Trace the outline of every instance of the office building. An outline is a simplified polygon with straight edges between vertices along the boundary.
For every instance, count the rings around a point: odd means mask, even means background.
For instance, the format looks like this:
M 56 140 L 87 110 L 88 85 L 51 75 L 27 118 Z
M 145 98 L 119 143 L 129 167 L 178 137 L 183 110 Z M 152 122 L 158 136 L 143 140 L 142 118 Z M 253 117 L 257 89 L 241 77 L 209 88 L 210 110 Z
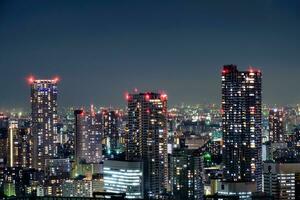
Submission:
M 104 189 L 106 192 L 117 193 L 125 193 L 127 199 L 141 199 L 144 197 L 143 180 L 143 166 L 142 162 L 134 161 L 126 161 L 108 160 L 104 160 Z
M 285 200 L 300 199 L 300 163 L 283 163 L 267 162 L 265 163 L 264 164 L 264 192 L 274 197 L 275 200 Z

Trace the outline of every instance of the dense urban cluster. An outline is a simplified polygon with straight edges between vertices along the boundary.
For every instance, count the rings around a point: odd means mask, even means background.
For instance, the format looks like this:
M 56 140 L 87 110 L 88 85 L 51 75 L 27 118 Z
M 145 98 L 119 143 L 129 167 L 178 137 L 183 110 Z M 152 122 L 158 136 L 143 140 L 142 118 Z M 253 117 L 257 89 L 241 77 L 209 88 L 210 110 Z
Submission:
M 226 65 L 221 69 L 220 104 L 208 104 L 168 106 L 168 96 L 165 92 L 146 91 L 129 93 L 124 96 L 124 108 L 90 106 L 61 108 L 57 99 L 59 92 L 59 79 L 41 80 L 29 77 L 31 112 L 4 112 L 0 114 L 0 191 L 2 197 L 84 197 L 126 199 L 172 199 L 176 200 L 229 199 L 300 199 L 300 106 L 296 105 L 280 106 L 263 104 L 262 91 L 262 74 L 260 70 L 253 68 L 240 72 L 235 65 Z

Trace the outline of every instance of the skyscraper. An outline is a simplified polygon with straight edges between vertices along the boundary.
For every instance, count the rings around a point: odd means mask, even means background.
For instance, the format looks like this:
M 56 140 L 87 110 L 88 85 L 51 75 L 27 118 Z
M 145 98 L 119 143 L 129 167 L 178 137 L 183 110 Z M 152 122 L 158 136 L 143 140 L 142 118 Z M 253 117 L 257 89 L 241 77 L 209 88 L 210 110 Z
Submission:
M 26 118 L 19 118 L 18 121 L 18 131 L 21 143 L 21 151 L 19 157 L 22 159 L 21 164 L 23 168 L 32 168 L 33 157 L 32 153 L 34 152 L 32 151 L 33 145 L 33 140 L 31 130 L 31 123 L 30 119 Z
M 173 153 L 171 156 L 171 170 L 170 168 L 171 174 L 171 180 L 173 191 L 174 198 L 177 200 L 185 199 L 188 200 L 202 200 L 204 193 L 204 188 L 202 180 L 203 174 L 203 164 L 201 156 L 201 153 L 199 149 L 177 148 L 179 149 L 174 149 Z
M 97 121 L 95 117 L 94 113 L 90 113 L 86 112 L 83 110 L 76 110 L 74 111 L 75 119 L 75 155 L 76 163 L 79 164 L 98 164 L 101 162 L 102 158 L 102 153 L 101 132 L 101 127 L 100 122 Z
M 119 145 L 119 141 L 118 122 L 118 117 L 116 112 L 112 110 L 103 110 L 102 113 L 101 117 L 102 119 L 102 125 L 103 135 L 105 138 L 106 139 L 107 151 L 108 154 L 115 154 L 117 151 Z
M 36 80 L 32 78 L 29 78 L 29 82 L 31 86 L 31 105 L 32 111 L 31 115 L 32 119 L 33 150 L 33 167 L 39 170 L 43 170 L 45 165 L 45 160 L 56 157 L 57 129 L 56 131 L 57 117 L 57 86 L 58 78 L 50 80 Z
M 21 137 L 18 132 L 18 121 L 16 120 L 10 120 L 9 123 L 9 133 L 7 145 L 8 149 L 7 154 L 8 152 L 8 166 L 11 167 L 21 167 L 22 159 L 21 154 L 22 150 L 21 141 Z
M 7 142 L 6 150 L 7 154 L 7 166 L 11 167 L 15 167 L 30 168 L 32 167 L 32 140 L 30 130 L 30 123 L 26 119 L 22 119 L 18 118 L 18 119 L 11 118 L 10 120 L 9 118 L 9 124 Z
M 2 113 L 0 113 L 0 167 L 4 167 L 7 163 L 7 158 L 8 160 L 7 153 L 8 155 L 7 148 L 7 144 L 9 133 L 8 135 L 9 122 L 9 118 Z
M 224 65 L 222 73 L 222 127 L 224 144 L 223 145 L 223 165 L 224 163 L 223 175 L 226 182 L 236 183 L 243 182 L 254 182 L 258 191 L 262 191 L 262 149 L 261 140 L 262 136 L 261 129 L 261 103 L 262 99 L 261 92 L 261 78 L 262 76 L 260 70 L 250 68 L 248 71 L 239 71 L 235 65 Z
M 139 93 L 129 94 L 126 96 L 128 103 L 128 130 L 126 152 L 126 157 L 128 160 L 143 161 L 144 165 L 144 185 L 146 197 L 158 198 L 165 192 L 168 185 L 168 167 L 167 144 L 167 95 L 163 93 L 154 93 Z
M 276 143 L 285 142 L 284 128 L 283 121 L 283 111 L 279 109 L 271 109 L 269 112 L 269 141 Z

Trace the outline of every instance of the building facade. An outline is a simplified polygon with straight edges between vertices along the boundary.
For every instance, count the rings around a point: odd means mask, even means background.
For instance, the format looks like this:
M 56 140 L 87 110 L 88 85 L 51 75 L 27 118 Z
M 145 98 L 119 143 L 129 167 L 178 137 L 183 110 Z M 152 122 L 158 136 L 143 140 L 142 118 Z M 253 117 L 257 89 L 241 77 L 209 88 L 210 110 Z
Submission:
M 102 125 L 103 135 L 105 137 L 106 141 L 107 154 L 109 155 L 112 154 L 116 154 L 118 150 L 119 144 L 119 140 L 118 121 L 118 115 L 115 111 L 111 110 L 103 110 L 101 114 L 102 121 Z
M 127 160 L 140 161 L 144 162 L 144 182 L 145 196 L 151 198 L 158 198 L 165 193 L 168 187 L 168 166 L 167 143 L 167 95 L 163 93 L 154 93 L 151 92 L 147 93 L 139 93 L 129 94 L 126 96 L 128 104 L 128 133 L 126 137 L 126 156 Z
M 223 171 L 224 181 L 229 182 L 254 182 L 257 186 L 258 191 L 262 191 L 262 148 L 261 111 L 261 104 L 262 100 L 261 91 L 261 80 L 262 76 L 260 70 L 250 68 L 248 71 L 239 71 L 235 65 L 224 65 L 222 72 L 222 120 L 223 142 L 223 161 L 224 167 Z
M 126 161 L 108 160 L 104 160 L 104 189 L 106 192 L 117 193 L 125 193 L 127 199 L 144 199 L 143 178 L 143 163 L 136 161 Z
M 86 112 L 83 110 L 74 110 L 75 120 L 75 154 L 76 164 L 99 164 L 102 159 L 101 126 L 101 122 L 98 121 L 93 113 Z
M 271 109 L 269 112 L 269 141 L 273 143 L 281 143 L 285 142 L 284 126 L 283 121 L 283 111 L 279 109 Z
M 56 78 L 52 80 L 37 80 L 30 78 L 29 80 L 31 87 L 31 106 L 32 110 L 31 114 L 32 120 L 33 149 L 33 167 L 40 170 L 44 170 L 45 162 L 46 159 L 50 159 L 56 157 L 57 151 L 57 132 L 56 128 L 57 120 L 57 85 L 58 79 Z
M 92 181 L 88 180 L 65 180 L 62 185 L 61 187 L 62 189 L 62 196 L 65 197 L 92 197 L 93 195 L 93 190 Z
M 0 167 L 5 167 L 7 163 L 8 158 L 7 155 L 8 155 L 7 150 L 7 143 L 9 136 L 9 130 L 8 132 L 9 124 L 9 120 L 7 116 L 2 113 L 0 113 Z
M 171 157 L 171 172 L 170 170 L 171 175 L 171 179 L 173 195 L 176 200 L 184 199 L 191 200 L 199 200 L 203 199 L 204 193 L 204 188 L 202 179 L 203 175 L 203 164 L 200 152 L 199 150 L 194 150 L 185 148 L 183 149 L 175 149 Z
M 10 119 L 9 122 L 8 135 L 7 142 L 7 146 L 6 150 L 7 154 L 7 166 L 10 167 L 14 167 L 31 168 L 32 166 L 32 139 L 30 129 L 30 125 L 29 121 L 21 119 Z
M 283 163 L 268 162 L 264 163 L 264 192 L 274 197 L 275 200 L 286 200 L 299 199 L 300 197 L 300 163 Z

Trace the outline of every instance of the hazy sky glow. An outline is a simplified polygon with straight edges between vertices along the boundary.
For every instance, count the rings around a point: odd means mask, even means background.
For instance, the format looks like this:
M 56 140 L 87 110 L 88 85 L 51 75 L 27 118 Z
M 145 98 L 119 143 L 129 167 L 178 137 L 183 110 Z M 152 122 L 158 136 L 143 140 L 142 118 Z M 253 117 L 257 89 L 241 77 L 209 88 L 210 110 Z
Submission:
M 39 78 L 50 78 L 58 75 L 62 78 L 59 87 L 59 105 L 86 105 L 90 103 L 97 105 L 125 105 L 123 94 L 136 88 L 140 90 L 164 90 L 169 94 L 170 104 L 182 103 L 220 102 L 220 72 L 223 64 L 237 64 L 240 69 L 246 69 L 250 64 L 259 68 L 263 71 L 263 98 L 265 103 L 300 103 L 300 1 L 294 0 L 284 1 L 260 0 L 242 1 L 238 0 L 174 1 L 113 1 L 29 0 L 1 0 L 0 5 L 0 78 L 1 91 L 0 107 L 25 107 L 29 105 L 29 96 L 30 90 L 25 80 L 26 76 L 32 74 Z

